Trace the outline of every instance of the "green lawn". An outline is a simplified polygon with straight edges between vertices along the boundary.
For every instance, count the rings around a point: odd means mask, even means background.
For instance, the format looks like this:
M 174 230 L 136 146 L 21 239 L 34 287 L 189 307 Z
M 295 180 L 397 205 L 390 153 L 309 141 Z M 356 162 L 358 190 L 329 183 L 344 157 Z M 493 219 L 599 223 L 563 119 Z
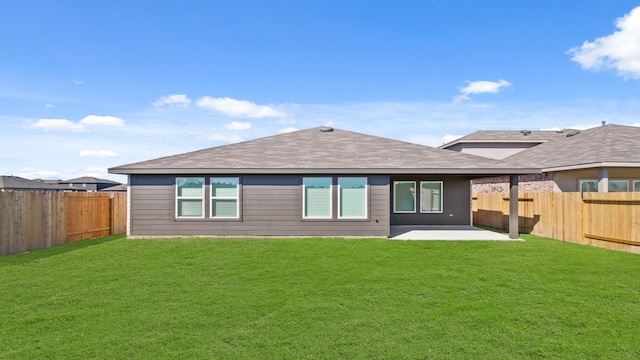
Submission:
M 148 359 L 527 359 L 531 358 L 620 359 L 640 358 L 640 256 L 550 240 L 525 235 L 526 242 L 489 242 L 393 241 L 381 239 L 209 239 L 127 240 L 121 235 L 86 241 L 0 258 L 0 359 Z

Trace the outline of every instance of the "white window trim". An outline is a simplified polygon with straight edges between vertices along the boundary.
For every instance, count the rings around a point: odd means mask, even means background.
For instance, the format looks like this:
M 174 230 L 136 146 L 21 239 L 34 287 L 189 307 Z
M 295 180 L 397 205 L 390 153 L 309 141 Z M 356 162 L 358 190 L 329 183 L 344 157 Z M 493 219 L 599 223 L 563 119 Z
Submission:
M 333 177 L 303 177 L 302 180 L 302 219 L 320 219 L 322 220 L 333 219 Z M 325 179 L 329 179 L 329 207 L 330 211 L 329 212 L 329 216 L 325 217 L 310 217 L 305 215 L 306 203 L 306 186 L 304 183 L 304 178 Z
M 368 177 L 338 177 L 337 183 L 338 189 L 338 202 L 339 206 L 338 213 L 338 219 L 368 219 L 368 213 L 369 213 L 368 209 L 369 203 L 368 205 L 369 190 Z M 363 217 L 351 217 L 341 216 L 341 198 L 340 179 L 365 179 L 365 213 Z
M 443 213 L 443 206 L 444 190 L 443 181 L 420 181 L 420 213 L 433 213 L 431 214 L 439 213 Z M 423 207 L 422 184 L 424 183 L 439 183 L 440 185 L 440 210 L 438 211 L 422 211 Z
M 240 189 L 240 181 L 239 177 L 234 177 L 216 176 L 209 178 L 210 184 L 210 195 L 211 193 L 210 202 L 210 212 L 209 217 L 212 219 L 240 219 L 240 195 L 239 197 Z M 213 184 L 212 180 L 218 178 L 237 179 L 236 192 L 235 197 L 223 197 L 213 196 L 214 191 L 213 190 Z M 215 200 L 236 200 L 236 215 L 233 217 L 213 216 L 213 204 Z
M 583 183 L 588 182 L 595 182 L 596 184 L 596 190 L 597 188 L 598 180 L 596 179 L 580 179 L 578 183 L 578 192 L 580 192 L 582 197 L 582 195 L 585 193 L 582 191 L 582 187 Z
M 626 182 L 627 184 L 627 191 L 625 192 L 629 192 L 633 190 L 630 186 L 631 185 L 632 185 L 630 180 L 626 179 L 612 179 L 610 177 L 608 183 L 609 187 L 608 191 L 611 192 L 610 189 L 612 181 L 613 182 Z
M 205 186 L 206 186 L 204 177 L 176 177 L 176 189 L 175 196 L 176 194 L 175 209 L 175 217 L 178 219 L 196 219 L 205 217 Z M 178 196 L 179 192 L 178 179 L 188 179 L 190 178 L 201 179 L 203 185 L 201 189 L 202 193 L 200 197 L 188 196 Z M 179 200 L 191 200 L 201 200 L 202 206 L 202 216 L 178 216 L 179 210 Z
M 416 202 L 417 198 L 416 191 L 416 186 L 417 182 L 415 181 L 394 181 L 393 184 L 393 191 L 394 195 L 393 202 L 394 213 L 416 213 L 416 206 L 417 206 Z M 396 184 L 400 184 L 401 183 L 411 183 L 413 184 L 414 192 L 414 198 L 413 196 L 414 204 L 414 210 L 412 211 L 398 211 L 396 208 L 396 203 L 397 205 L 396 198 L 397 194 L 396 189 Z

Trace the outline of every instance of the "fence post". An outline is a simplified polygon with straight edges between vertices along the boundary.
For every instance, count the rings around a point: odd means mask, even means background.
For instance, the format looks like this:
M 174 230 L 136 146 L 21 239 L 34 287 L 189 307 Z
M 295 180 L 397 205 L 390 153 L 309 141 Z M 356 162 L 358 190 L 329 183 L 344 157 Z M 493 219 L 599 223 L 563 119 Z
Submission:
M 519 239 L 519 222 L 518 209 L 519 201 L 518 194 L 519 196 L 518 185 L 518 175 L 510 175 L 510 189 L 509 212 L 509 237 L 512 239 Z

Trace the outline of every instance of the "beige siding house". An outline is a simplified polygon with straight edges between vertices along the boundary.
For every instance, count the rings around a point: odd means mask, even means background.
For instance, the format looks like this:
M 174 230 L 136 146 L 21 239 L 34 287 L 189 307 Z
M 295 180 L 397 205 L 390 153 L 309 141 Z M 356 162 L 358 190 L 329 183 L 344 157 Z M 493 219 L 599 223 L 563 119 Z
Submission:
M 507 161 L 542 169 L 542 174 L 520 175 L 519 184 L 521 192 L 579 192 L 640 191 L 640 127 L 609 124 L 581 131 L 577 130 L 524 132 L 502 131 L 486 131 L 475 133 L 449 144 L 443 145 L 442 148 L 468 153 L 483 154 L 491 158 L 501 158 Z M 473 180 L 473 193 L 500 192 L 506 193 L 508 189 L 508 179 L 504 177 L 496 177 Z M 527 148 L 516 151 L 514 144 L 527 144 Z M 481 138 L 484 150 L 479 153 L 477 145 Z M 491 138 L 495 138 L 492 144 Z

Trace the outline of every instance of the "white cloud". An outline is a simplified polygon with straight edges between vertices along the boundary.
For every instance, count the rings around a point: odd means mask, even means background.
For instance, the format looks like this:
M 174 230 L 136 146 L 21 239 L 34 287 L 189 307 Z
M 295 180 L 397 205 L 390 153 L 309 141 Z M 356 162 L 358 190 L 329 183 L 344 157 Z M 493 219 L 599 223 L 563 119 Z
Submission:
M 80 121 L 80 125 L 98 126 L 111 127 L 120 127 L 124 125 L 124 120 L 120 118 L 111 116 L 88 115 Z
M 85 81 L 81 80 L 74 79 L 73 82 L 76 85 L 81 85 L 85 83 L 83 82 Z
M 585 41 L 581 46 L 570 49 L 567 54 L 573 55 L 572 60 L 580 64 L 584 69 L 589 70 L 613 69 L 617 70 L 618 74 L 627 78 L 640 79 L 640 6 L 635 8 L 628 14 L 620 18 L 616 19 L 616 27 L 620 30 L 609 35 L 597 38 L 593 42 Z
M 48 109 L 53 108 L 56 106 L 52 104 L 45 104 L 45 108 Z
M 83 125 L 74 123 L 66 119 L 40 119 L 34 122 L 27 120 L 26 127 L 32 129 L 37 129 L 47 131 L 51 130 L 68 131 L 72 131 L 76 132 L 83 131 L 84 127 Z
M 282 129 L 277 132 L 281 134 L 285 133 L 288 133 L 300 130 L 294 127 L 288 127 L 283 129 Z
M 76 123 L 66 119 L 40 119 L 34 122 L 30 120 L 26 120 L 25 128 L 34 129 L 47 131 L 51 130 L 79 132 L 86 131 L 88 126 L 115 127 L 120 127 L 124 125 L 124 120 L 116 117 L 108 116 L 103 116 L 89 115 L 82 119 L 80 122 Z
M 458 89 L 461 93 L 453 98 L 455 104 L 465 100 L 470 100 L 469 95 L 473 94 L 490 93 L 498 93 L 502 88 L 511 86 L 512 84 L 505 80 L 501 79 L 496 82 L 490 81 L 465 81 L 466 85 Z
M 242 141 L 242 140 L 243 139 L 236 135 L 213 134 L 212 134 L 211 134 L 203 136 L 205 139 L 210 140 L 221 142 L 232 143 L 234 143 Z
M 254 104 L 248 101 L 232 99 L 227 97 L 219 98 L 215 98 L 206 96 L 198 100 L 196 104 L 201 107 L 219 112 L 229 116 L 236 117 L 265 118 L 271 118 L 286 117 L 287 114 L 278 110 L 271 106 Z
M 119 155 L 115 152 L 111 150 L 81 150 L 79 154 L 80 157 L 118 157 Z
M 447 134 L 443 136 L 442 139 L 443 144 L 446 144 L 456 140 L 464 136 L 465 135 L 457 135 Z
M 231 130 L 247 130 L 251 128 L 252 126 L 252 124 L 248 122 L 243 122 L 245 123 L 239 122 L 235 122 L 235 121 L 225 125 L 225 128 Z
M 171 95 L 163 96 L 159 98 L 159 99 L 152 103 L 153 106 L 159 107 L 167 105 L 172 106 L 185 108 L 189 106 L 192 100 L 187 97 L 186 94 L 173 94 Z

